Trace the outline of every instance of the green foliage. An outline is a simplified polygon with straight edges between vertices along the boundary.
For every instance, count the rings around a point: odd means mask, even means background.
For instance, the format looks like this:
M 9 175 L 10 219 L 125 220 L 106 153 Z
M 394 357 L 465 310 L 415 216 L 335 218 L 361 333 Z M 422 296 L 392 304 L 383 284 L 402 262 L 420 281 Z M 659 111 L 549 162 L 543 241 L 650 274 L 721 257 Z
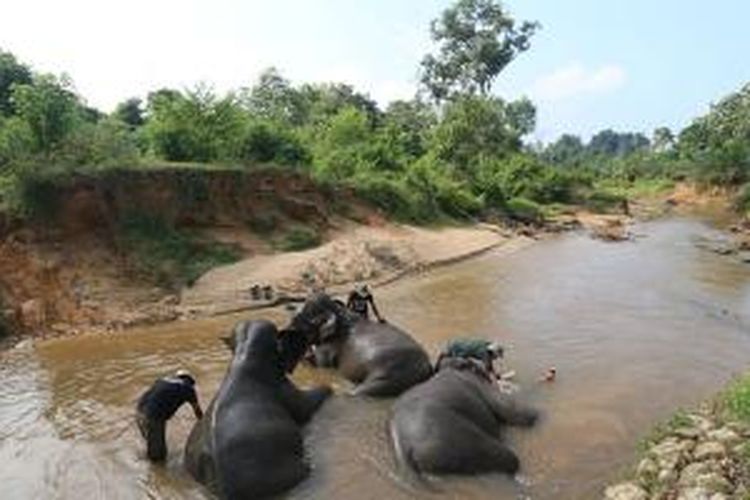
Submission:
M 230 95 L 219 99 L 209 87 L 199 86 L 193 90 L 183 93 L 164 89 L 150 96 L 148 107 L 149 120 L 145 126 L 146 134 L 156 154 L 170 161 L 191 161 L 206 162 L 237 158 L 245 127 L 246 119 L 234 97 Z
M 176 288 L 186 285 L 190 286 L 204 273 L 213 267 L 234 262 L 240 257 L 239 253 L 235 248 L 213 241 L 202 240 L 195 235 L 175 228 L 159 217 L 133 212 L 125 217 L 121 222 L 119 230 L 119 244 L 131 260 L 136 272 L 143 278 L 163 286 Z
M 731 384 L 727 390 L 722 393 L 721 400 L 724 408 L 730 417 L 741 421 L 750 424 L 750 375 L 746 374 Z
M 520 222 L 527 224 L 538 224 L 544 221 L 544 215 L 541 206 L 533 201 L 522 197 L 514 197 L 507 201 L 505 209 L 509 217 Z
M 40 152 L 47 155 L 74 129 L 76 122 L 80 117 L 78 99 L 72 88 L 72 84 L 67 77 L 58 78 L 51 75 L 42 75 L 36 77 L 33 83 L 27 84 L 14 85 L 11 98 L 17 116 L 26 123 L 30 130 L 34 143 L 33 152 Z
M 276 246 L 283 251 L 300 251 L 319 246 L 322 242 L 322 238 L 319 232 L 313 228 L 305 226 L 294 226 L 287 231 L 277 242 Z
M 142 100 L 138 98 L 130 98 L 118 104 L 113 114 L 115 118 L 128 125 L 132 130 L 141 126 L 145 123 L 144 113 L 142 107 Z
M 277 163 L 283 165 L 299 165 L 311 163 L 311 154 L 293 131 L 270 122 L 262 121 L 255 121 L 248 124 L 241 142 L 239 157 L 245 161 L 255 163 Z
M 519 25 L 504 9 L 500 3 L 494 0 L 458 0 L 454 5 L 446 9 L 439 18 L 431 23 L 431 37 L 438 46 L 438 55 L 428 54 L 423 60 L 421 82 L 435 101 L 440 102 L 458 95 L 487 95 L 495 78 L 517 55 L 528 49 L 530 39 L 539 27 L 538 23 L 524 22 Z
M 392 175 L 382 174 L 378 175 L 359 175 L 351 180 L 357 195 L 399 220 L 415 222 L 421 222 L 429 220 L 438 214 L 430 214 L 424 195 L 409 187 L 403 179 Z
M 714 185 L 738 185 L 750 180 L 750 144 L 737 140 L 730 140 L 716 146 L 697 152 L 694 157 L 695 165 L 695 175 L 698 180 L 704 183 Z
M 509 153 L 520 151 L 521 137 L 531 129 L 534 119 L 534 108 L 527 100 L 508 104 L 501 99 L 493 97 L 466 97 L 457 99 L 446 106 L 442 120 L 436 127 L 432 136 L 431 149 L 441 160 L 452 163 L 460 170 L 467 171 L 471 169 L 473 164 L 483 158 L 499 158 Z
M 118 120 L 109 118 L 94 124 L 84 124 L 72 131 L 59 145 L 52 155 L 53 164 L 74 168 L 89 167 L 104 168 L 129 165 L 133 166 L 138 164 L 140 156 L 135 137 L 127 125 Z
M 11 98 L 14 85 L 28 85 L 32 83 L 32 75 L 30 70 L 26 65 L 19 63 L 13 54 L 0 50 L 0 118 L 4 115 L 8 116 L 14 113 L 15 109 Z

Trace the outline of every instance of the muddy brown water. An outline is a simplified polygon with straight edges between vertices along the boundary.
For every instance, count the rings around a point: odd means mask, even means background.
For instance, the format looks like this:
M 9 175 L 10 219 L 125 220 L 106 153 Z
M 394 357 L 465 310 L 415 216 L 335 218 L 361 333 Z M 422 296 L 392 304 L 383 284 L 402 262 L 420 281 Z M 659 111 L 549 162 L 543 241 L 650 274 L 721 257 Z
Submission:
M 457 334 L 482 334 L 507 344 L 507 367 L 515 370 L 524 394 L 545 414 L 541 424 L 530 430 L 510 430 L 508 439 L 521 458 L 524 470 L 516 482 L 500 475 L 436 480 L 430 489 L 405 480 L 395 464 L 386 431 L 389 401 L 368 401 L 339 396 L 327 403 L 307 430 L 307 445 L 314 469 L 310 479 L 289 494 L 289 498 L 571 498 L 593 498 L 635 458 L 636 441 L 679 406 L 696 404 L 750 364 L 750 265 L 700 249 L 700 242 L 720 239 L 722 234 L 696 219 L 670 219 L 639 225 L 637 242 L 614 244 L 596 241 L 577 233 L 538 243 L 510 256 L 493 254 L 395 284 L 376 293 L 389 319 L 410 331 L 434 354 L 443 342 Z M 209 496 L 181 470 L 182 448 L 193 421 L 188 407 L 179 410 L 168 429 L 170 456 L 166 466 L 149 466 L 132 420 L 134 401 L 153 379 L 182 366 L 193 370 L 199 379 L 201 400 L 206 404 L 222 379 L 229 356 L 217 339 L 239 316 L 202 321 L 186 322 L 110 336 L 89 336 L 24 345 L 0 354 L 0 496 L 4 499 L 201 499 Z M 348 385 L 329 373 L 303 370 L 295 376 L 302 385 L 327 380 L 343 393 Z M 554 384 L 536 384 L 539 374 L 554 364 L 560 376 Z M 286 314 L 278 311 L 261 315 L 281 322 Z

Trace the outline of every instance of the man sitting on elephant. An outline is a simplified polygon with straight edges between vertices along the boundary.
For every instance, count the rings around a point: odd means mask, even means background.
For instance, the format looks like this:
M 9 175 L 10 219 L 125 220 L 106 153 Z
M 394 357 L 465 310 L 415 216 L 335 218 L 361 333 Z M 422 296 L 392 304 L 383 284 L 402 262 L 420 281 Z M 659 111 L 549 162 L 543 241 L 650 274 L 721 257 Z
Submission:
M 382 323 L 386 321 L 380 314 L 368 285 L 364 284 L 357 287 L 349 294 L 347 302 L 347 308 L 354 313 L 365 319 L 369 319 L 369 309 L 372 308 L 374 314 L 378 321 Z
M 472 359 L 477 361 L 482 364 L 485 371 L 492 380 L 496 380 L 501 377 L 495 370 L 494 361 L 503 357 L 504 351 L 502 347 L 499 343 L 478 338 L 460 338 L 449 341 L 439 355 L 435 364 L 436 368 L 444 358 L 453 357 Z

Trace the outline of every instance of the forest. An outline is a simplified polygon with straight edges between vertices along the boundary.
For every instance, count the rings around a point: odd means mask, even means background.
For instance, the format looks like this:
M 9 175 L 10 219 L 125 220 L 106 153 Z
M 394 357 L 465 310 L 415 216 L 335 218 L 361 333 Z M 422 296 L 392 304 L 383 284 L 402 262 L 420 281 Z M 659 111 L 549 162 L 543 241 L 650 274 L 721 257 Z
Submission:
M 434 20 L 429 28 L 434 48 L 419 63 L 420 87 L 412 99 L 391 102 L 384 106 L 346 83 L 293 83 L 274 67 L 266 70 L 249 86 L 218 94 L 207 82 L 183 89 L 163 88 L 124 100 L 109 114 L 89 106 L 68 75 L 47 74 L 29 66 L 9 52 L 0 50 L 0 191 L 4 210 L 22 215 L 30 210 L 26 185 L 41 178 L 119 169 L 144 169 L 171 166 L 251 169 L 265 167 L 308 172 L 319 183 L 349 188 L 396 219 L 421 223 L 442 219 L 472 219 L 496 216 L 535 220 L 561 204 L 617 205 L 624 197 L 669 186 L 680 180 L 739 188 L 738 208 L 750 202 L 750 189 L 745 188 L 750 168 L 750 84 L 719 100 L 711 109 L 678 132 L 662 126 L 648 136 L 642 132 L 602 130 L 586 141 L 569 133 L 546 145 L 532 142 L 536 113 L 535 104 L 526 98 L 511 101 L 494 94 L 491 87 L 506 67 L 533 47 L 534 34 L 543 27 L 532 21 L 517 21 L 503 6 L 492 0 L 459 0 Z

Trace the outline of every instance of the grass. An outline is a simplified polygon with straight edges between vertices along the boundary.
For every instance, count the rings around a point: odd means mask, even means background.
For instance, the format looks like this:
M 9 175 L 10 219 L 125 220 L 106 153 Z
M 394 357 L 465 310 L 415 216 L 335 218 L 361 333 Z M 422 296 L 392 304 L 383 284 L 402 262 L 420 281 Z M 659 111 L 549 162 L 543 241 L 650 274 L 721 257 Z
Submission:
M 199 238 L 195 233 L 176 229 L 160 218 L 138 213 L 131 213 L 121 222 L 119 230 L 119 243 L 129 262 L 140 276 L 148 280 L 169 288 L 178 288 L 185 285 L 190 286 L 203 274 L 213 267 L 238 261 L 240 252 L 232 246 Z
M 624 197 L 629 199 L 653 197 L 667 192 L 673 189 L 676 184 L 670 179 L 657 177 L 655 178 L 639 178 L 632 182 L 612 178 L 606 179 L 596 184 L 597 190 L 605 191 L 615 196 Z
M 750 372 L 734 381 L 720 396 L 720 403 L 722 408 L 728 417 L 746 424 L 750 424 Z
M 650 447 L 658 443 L 671 434 L 675 430 L 679 428 L 691 426 L 693 422 L 689 417 L 687 411 L 680 409 L 667 420 L 656 425 L 645 438 L 641 439 L 638 444 L 638 448 L 641 453 L 645 453 Z

